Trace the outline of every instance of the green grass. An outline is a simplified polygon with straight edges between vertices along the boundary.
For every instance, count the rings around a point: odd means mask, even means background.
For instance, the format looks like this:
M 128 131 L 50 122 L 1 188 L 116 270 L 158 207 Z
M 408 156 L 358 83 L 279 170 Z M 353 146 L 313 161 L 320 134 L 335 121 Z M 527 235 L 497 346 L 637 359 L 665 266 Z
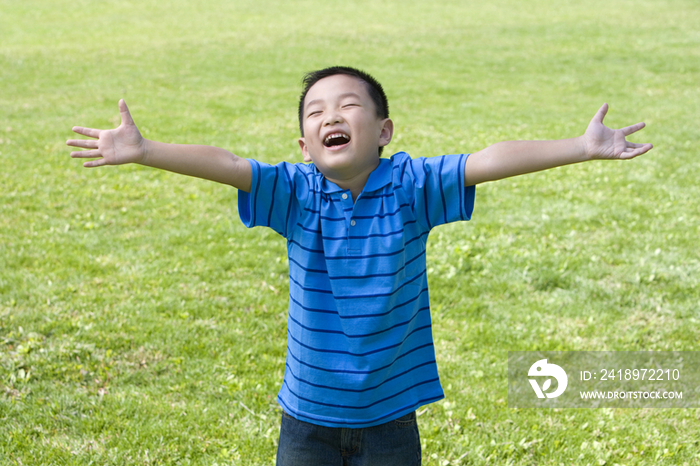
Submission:
M 397 131 L 387 154 L 404 149 L 414 157 L 475 151 L 500 140 L 559 138 L 579 135 L 604 100 L 612 105 L 606 123 L 614 128 L 644 120 L 649 126 L 632 140 L 655 143 L 654 151 L 634 161 L 588 163 L 478 186 L 474 221 L 437 228 L 429 239 L 429 276 L 438 362 L 447 399 L 420 410 L 425 465 L 700 464 L 700 410 L 545 409 L 517 410 L 507 408 L 507 351 L 521 350 L 699 350 L 700 310 L 700 229 L 698 148 L 700 144 L 700 10 L 693 0 L 476 2 L 368 1 L 341 2 L 299 1 L 17 1 L 0 0 L 0 321 L 0 465 L 105 464 L 259 465 L 273 464 L 280 412 L 274 400 L 282 380 L 286 334 L 287 266 L 284 240 L 270 230 L 244 228 L 238 220 L 235 191 L 225 186 L 139 167 L 83 169 L 64 144 L 73 125 L 109 128 L 118 124 L 117 101 L 123 96 L 146 137 L 170 142 L 214 144 L 263 161 L 301 161 L 297 143 L 296 101 L 304 71 L 343 63 L 367 69 L 385 85 Z

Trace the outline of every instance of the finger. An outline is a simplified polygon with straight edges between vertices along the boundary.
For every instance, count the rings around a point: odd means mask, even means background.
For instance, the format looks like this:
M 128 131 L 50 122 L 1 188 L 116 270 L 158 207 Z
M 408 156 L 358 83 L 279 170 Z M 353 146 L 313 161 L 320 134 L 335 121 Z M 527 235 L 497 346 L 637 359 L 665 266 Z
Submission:
M 100 135 L 101 130 L 76 126 L 71 129 L 76 133 L 95 138 L 99 138 L 99 133 Z
M 630 159 L 636 157 L 645 153 L 652 149 L 654 145 L 647 143 L 649 144 L 642 144 L 638 147 L 630 151 L 626 150 L 621 154 L 620 158 L 625 159 Z
M 87 150 L 85 151 L 77 151 L 71 152 L 70 156 L 73 158 L 89 158 L 100 157 L 102 156 L 99 150 Z
M 623 128 L 621 130 L 625 136 L 627 136 L 636 132 L 640 130 L 645 127 L 645 123 L 644 122 L 640 122 L 640 123 Z
M 106 165 L 106 161 L 104 159 L 100 159 L 98 160 L 90 161 L 83 163 L 83 167 L 87 168 L 91 168 L 98 167 Z
M 98 141 L 94 140 L 69 140 L 65 142 L 69 146 L 86 148 L 90 148 L 93 149 L 98 147 Z
M 598 122 L 602 124 L 603 120 L 607 113 L 609 107 L 607 103 L 604 103 L 597 112 L 594 117 L 593 120 Z
M 119 108 L 121 120 L 121 123 L 125 125 L 135 125 L 133 118 L 131 116 L 127 106 L 124 100 L 120 98 L 119 104 Z

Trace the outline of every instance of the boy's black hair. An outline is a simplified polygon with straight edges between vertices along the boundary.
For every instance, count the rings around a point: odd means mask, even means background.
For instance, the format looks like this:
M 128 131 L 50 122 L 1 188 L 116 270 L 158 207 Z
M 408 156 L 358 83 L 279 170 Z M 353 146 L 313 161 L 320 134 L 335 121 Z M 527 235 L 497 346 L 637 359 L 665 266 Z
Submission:
M 334 66 L 323 69 L 307 73 L 302 80 L 303 84 L 303 89 L 299 101 L 298 114 L 300 130 L 302 137 L 304 136 L 303 125 L 303 120 L 304 100 L 309 90 L 315 83 L 324 78 L 336 75 L 346 75 L 358 78 L 365 83 L 370 97 L 374 101 L 376 112 L 378 118 L 384 119 L 389 117 L 389 109 L 387 97 L 380 83 L 373 77 L 364 71 L 350 67 L 340 66 Z M 379 147 L 379 154 L 380 156 L 384 147 Z

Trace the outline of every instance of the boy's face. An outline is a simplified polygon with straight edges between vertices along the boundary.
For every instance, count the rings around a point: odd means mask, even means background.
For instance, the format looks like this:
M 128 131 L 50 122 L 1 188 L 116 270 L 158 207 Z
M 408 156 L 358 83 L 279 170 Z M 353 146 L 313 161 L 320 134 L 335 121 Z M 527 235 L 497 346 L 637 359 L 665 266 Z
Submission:
M 305 162 L 313 162 L 322 174 L 332 180 L 346 180 L 365 173 L 370 173 L 379 164 L 379 147 L 387 145 L 391 139 L 393 131 L 393 124 L 390 119 L 382 119 L 377 116 L 376 108 L 366 88 L 367 84 L 355 77 L 340 74 L 321 79 L 310 88 L 305 98 L 303 110 L 303 122 L 304 136 L 299 141 Z

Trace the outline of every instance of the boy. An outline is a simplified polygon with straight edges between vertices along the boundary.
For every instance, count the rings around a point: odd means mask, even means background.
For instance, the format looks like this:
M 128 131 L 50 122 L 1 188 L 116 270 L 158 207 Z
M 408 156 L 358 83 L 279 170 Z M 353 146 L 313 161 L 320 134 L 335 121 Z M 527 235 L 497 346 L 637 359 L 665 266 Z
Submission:
M 392 140 L 393 127 L 384 90 L 374 78 L 354 68 L 334 67 L 307 74 L 299 104 L 300 146 L 305 164 L 280 163 L 274 166 L 241 158 L 215 147 L 166 144 L 142 139 L 123 100 L 119 102 L 122 124 L 112 131 L 73 127 L 73 131 L 98 140 L 68 140 L 67 145 L 90 149 L 71 153 L 71 157 L 98 158 L 83 165 L 87 167 L 136 163 L 229 184 L 239 189 L 239 215 L 246 226 L 269 226 L 287 239 L 290 284 L 287 359 L 284 379 L 278 400 L 284 410 L 277 458 L 279 465 L 355 464 L 400 465 L 420 464 L 420 442 L 415 417 L 416 408 L 444 397 L 437 374 L 430 319 L 425 257 L 427 235 L 435 225 L 470 219 L 477 184 L 590 159 L 629 159 L 651 150 L 651 144 L 632 144 L 624 138 L 644 127 L 643 123 L 613 131 L 602 124 L 608 106 L 604 103 L 581 137 L 556 141 L 514 141 L 497 143 L 476 153 L 415 159 L 400 151 L 389 159 L 380 159 L 381 150 Z

